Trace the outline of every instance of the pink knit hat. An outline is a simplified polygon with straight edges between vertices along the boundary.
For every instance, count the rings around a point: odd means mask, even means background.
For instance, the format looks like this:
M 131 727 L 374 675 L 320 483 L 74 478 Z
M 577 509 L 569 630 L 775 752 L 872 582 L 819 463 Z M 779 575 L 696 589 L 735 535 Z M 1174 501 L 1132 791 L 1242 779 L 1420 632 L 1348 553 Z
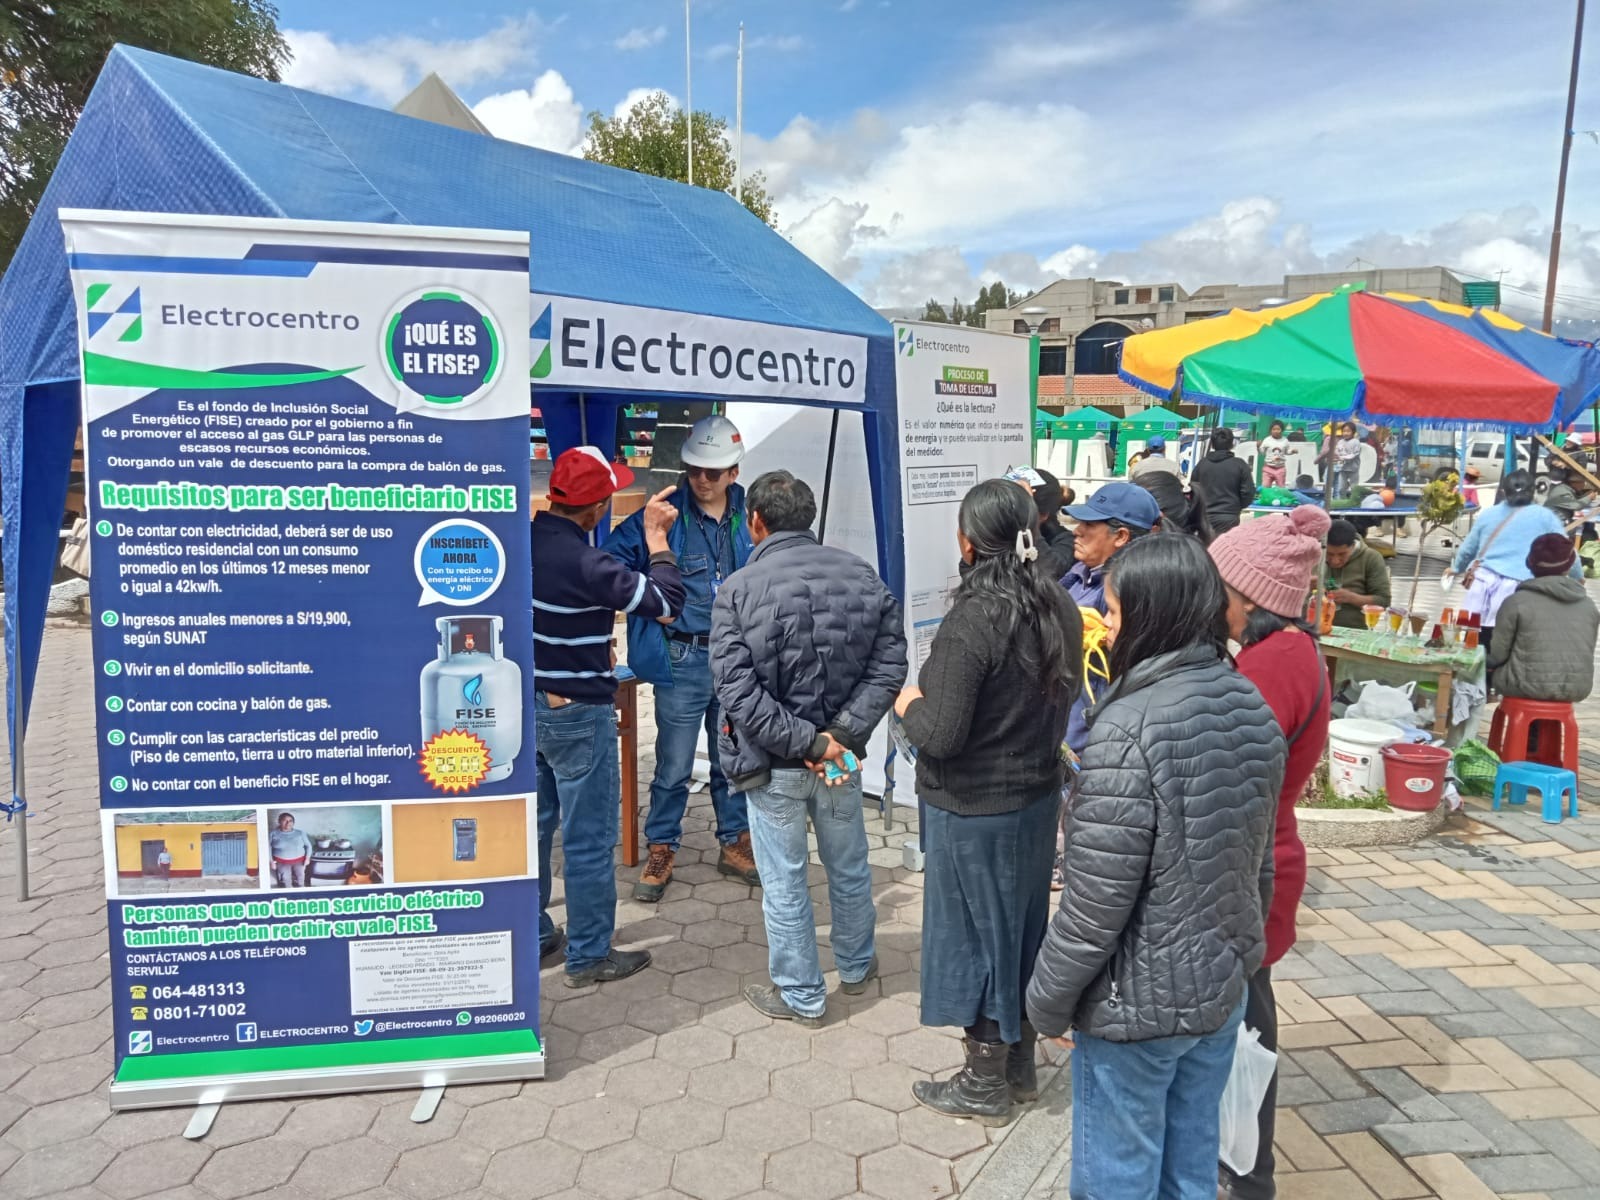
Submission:
M 1320 508 L 1302 504 L 1289 512 L 1251 519 L 1215 538 L 1208 550 L 1224 581 L 1247 599 L 1275 614 L 1287 617 L 1301 617 L 1323 552 L 1322 544 L 1330 525 L 1330 517 Z

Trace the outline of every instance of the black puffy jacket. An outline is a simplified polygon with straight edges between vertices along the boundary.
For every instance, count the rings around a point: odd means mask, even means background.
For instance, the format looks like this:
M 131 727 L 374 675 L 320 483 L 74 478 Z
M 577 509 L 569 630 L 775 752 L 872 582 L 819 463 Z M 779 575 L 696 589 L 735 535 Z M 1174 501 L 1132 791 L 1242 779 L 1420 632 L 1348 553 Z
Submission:
M 1193 647 L 1145 661 L 1109 687 L 1091 714 L 1090 734 L 1066 817 L 1065 890 L 1039 954 L 1027 994 L 1027 1012 L 1040 1032 L 1057 1037 L 1071 1028 L 1118 1043 L 1216 1032 L 1237 1007 L 1265 952 L 1264 916 L 1269 907 L 1273 866 L 1271 839 L 1285 763 L 1284 735 L 1255 686 L 1209 648 Z
M 790 766 L 818 757 L 820 734 L 826 732 L 861 756 L 871 733 L 891 707 L 908 673 L 907 648 L 900 606 L 870 565 L 843 549 L 820 545 L 811 532 L 773 533 L 756 547 L 746 565 L 721 586 L 713 606 L 710 652 L 715 693 L 724 711 L 718 745 L 722 769 L 739 790 L 765 785 L 775 764 Z
M 1230 451 L 1212 450 L 1192 468 L 1191 479 L 1205 499 L 1207 515 L 1214 534 L 1220 534 L 1239 525 L 1242 509 L 1255 502 L 1256 490 L 1249 465 Z

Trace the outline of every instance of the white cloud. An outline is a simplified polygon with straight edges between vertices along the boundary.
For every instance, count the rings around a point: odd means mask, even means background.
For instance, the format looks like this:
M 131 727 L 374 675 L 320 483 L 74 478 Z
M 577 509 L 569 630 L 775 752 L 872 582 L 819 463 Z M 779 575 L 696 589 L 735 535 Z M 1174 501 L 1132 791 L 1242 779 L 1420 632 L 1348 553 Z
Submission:
M 979 283 L 958 247 L 952 244 L 901 255 L 884 262 L 865 293 L 870 304 L 880 308 L 920 308 L 926 300 L 932 298 L 947 306 L 958 297 L 965 304 L 975 296 Z
M 1023 30 L 999 44 L 991 54 L 989 70 L 983 73 L 997 72 L 1008 78 L 1025 78 L 1046 75 L 1055 76 L 1081 68 L 1099 66 L 1129 58 L 1150 44 L 1147 36 L 1093 31 L 1079 37 L 1054 39 L 1038 37 L 1037 31 Z
M 762 35 L 745 40 L 746 49 L 755 51 L 772 50 L 782 54 L 795 53 L 804 49 L 810 44 L 803 35 Z M 708 61 L 721 61 L 735 56 L 737 52 L 737 44 L 729 42 L 713 44 L 704 52 L 703 57 Z
M 860 0 L 842 0 L 837 10 L 843 13 L 848 13 L 854 11 L 858 6 Z
M 321 92 L 372 98 L 391 104 L 399 99 L 425 75 L 434 71 L 456 89 L 501 78 L 510 70 L 531 60 L 538 21 L 531 16 L 504 22 L 498 27 L 472 39 L 432 41 L 409 35 L 382 36 L 363 42 L 338 42 L 321 31 L 285 30 L 284 35 L 293 56 L 283 73 L 284 83 Z
M 615 49 L 623 52 L 640 51 L 657 45 L 665 39 L 667 31 L 664 25 L 659 25 L 652 28 L 634 27 L 614 42 Z
M 566 154 L 578 154 L 584 137 L 583 106 L 576 101 L 570 84 L 556 70 L 547 70 L 538 77 L 531 88 L 508 91 L 488 96 L 473 106 L 474 113 L 496 137 Z
M 866 205 L 848 204 L 834 197 L 789 226 L 786 232 L 791 241 L 809 257 L 840 280 L 848 282 L 860 271 L 861 261 L 856 251 L 856 242 L 868 239 L 873 231 L 864 230 L 862 221 L 866 213 Z
M 1134 250 L 1104 254 L 1100 268 L 1105 277 L 1121 279 L 1176 279 L 1192 288 L 1204 283 L 1267 283 L 1279 280 L 1286 274 L 1323 270 L 1328 264 L 1313 248 L 1308 225 L 1282 222 L 1282 206 L 1274 200 L 1258 196 L 1227 202 L 1219 212 L 1146 242 Z
M 641 87 L 632 89 L 615 106 L 612 114 L 614 119 L 625 119 L 636 106 L 649 97 L 662 89 Z M 667 92 L 670 105 L 675 109 L 681 107 L 677 98 Z

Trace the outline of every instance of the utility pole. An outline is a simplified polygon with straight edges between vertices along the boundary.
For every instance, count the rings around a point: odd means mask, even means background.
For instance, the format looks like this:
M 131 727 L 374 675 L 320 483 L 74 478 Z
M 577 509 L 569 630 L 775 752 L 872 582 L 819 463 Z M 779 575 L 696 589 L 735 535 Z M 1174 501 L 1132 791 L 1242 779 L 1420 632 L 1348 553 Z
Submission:
M 1568 168 L 1572 142 L 1586 0 L 1577 0 L 1576 17 L 1568 95 L 1563 127 L 1562 145 L 1547 277 L 1542 329 L 1548 334 L 1552 329 Z
M 687 182 L 691 187 L 694 183 L 693 120 L 692 93 L 692 50 L 690 5 L 692 0 L 685 0 L 686 97 L 685 102 L 687 141 Z
M 741 21 L 739 28 L 738 48 L 736 72 L 736 134 L 735 145 L 736 167 L 736 199 L 742 204 L 742 126 L 744 29 Z

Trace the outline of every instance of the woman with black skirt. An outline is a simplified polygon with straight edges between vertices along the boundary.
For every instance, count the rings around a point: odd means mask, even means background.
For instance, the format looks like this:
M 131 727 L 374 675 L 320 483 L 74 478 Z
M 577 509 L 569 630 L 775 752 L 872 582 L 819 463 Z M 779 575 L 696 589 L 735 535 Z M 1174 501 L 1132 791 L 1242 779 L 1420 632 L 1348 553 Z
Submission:
M 1063 771 L 1060 747 L 1082 674 L 1082 620 L 1066 591 L 1039 569 L 1033 535 L 1035 512 L 1025 493 L 1008 480 L 989 480 L 974 487 L 961 502 L 958 535 L 963 579 L 920 672 L 920 687 L 906 687 L 895 706 L 909 740 L 917 748 L 916 787 L 926 806 L 921 1018 L 924 1025 L 963 1027 L 967 1064 L 951 1079 L 912 1085 L 918 1103 L 941 1113 L 1003 1126 L 1014 1103 L 1036 1099 L 1035 1032 L 1024 1021 L 1023 998 L 1050 916 L 1050 882 Z

